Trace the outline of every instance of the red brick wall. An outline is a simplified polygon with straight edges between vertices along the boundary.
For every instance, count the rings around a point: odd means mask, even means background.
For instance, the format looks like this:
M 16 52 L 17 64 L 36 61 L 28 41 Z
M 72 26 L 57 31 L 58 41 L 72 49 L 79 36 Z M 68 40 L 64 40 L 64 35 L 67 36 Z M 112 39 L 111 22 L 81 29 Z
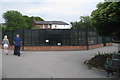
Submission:
M 111 43 L 106 43 L 106 46 L 111 46 L 113 44 Z
M 0 45 L 0 48 L 2 48 L 2 45 Z
M 93 49 L 103 47 L 103 44 L 97 44 L 95 45 L 91 45 L 90 44 L 89 49 Z
M 35 51 L 65 51 L 70 50 L 68 51 L 75 50 L 87 50 L 87 47 L 85 46 L 24 46 L 24 50 Z M 89 48 L 89 49 L 93 49 L 101 47 L 103 47 L 103 44 L 98 44 L 94 45 L 90 45 Z M 14 49 L 14 46 L 9 46 L 9 49 Z M 112 45 L 112 43 L 108 43 L 106 44 L 107 46 Z M 22 46 L 21 49 L 22 51 Z M 2 47 L 1 45 L 0 47 Z
M 86 48 L 86 46 L 31 46 L 33 47 L 29 46 L 25 46 L 24 49 L 25 50 L 30 50 L 37 51 L 35 50 L 45 51 L 49 51 L 56 50 L 54 51 L 63 50 L 61 51 L 70 50 L 85 50 Z

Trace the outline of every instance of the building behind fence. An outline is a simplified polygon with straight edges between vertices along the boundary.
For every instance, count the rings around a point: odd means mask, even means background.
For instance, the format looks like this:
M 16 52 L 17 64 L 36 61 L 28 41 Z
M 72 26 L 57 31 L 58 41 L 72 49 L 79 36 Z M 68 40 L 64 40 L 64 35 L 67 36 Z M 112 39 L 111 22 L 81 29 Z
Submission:
M 102 37 L 96 34 L 95 30 L 91 28 L 86 28 L 88 29 L 23 29 L 17 30 L 7 31 L 3 31 L 3 36 L 6 35 L 7 35 L 11 46 L 12 44 L 13 46 L 13 40 L 16 35 L 19 34 L 22 39 L 23 45 L 24 46 L 88 46 L 98 44 L 104 44 L 105 47 L 106 43 L 107 43 L 111 42 L 111 38 L 109 37 Z

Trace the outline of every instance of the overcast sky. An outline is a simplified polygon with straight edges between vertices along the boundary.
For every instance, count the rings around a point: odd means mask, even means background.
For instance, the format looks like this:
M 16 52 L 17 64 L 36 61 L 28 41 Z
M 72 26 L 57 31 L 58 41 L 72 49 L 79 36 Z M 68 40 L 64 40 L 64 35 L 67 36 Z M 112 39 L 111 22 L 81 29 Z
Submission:
M 2 0 L 0 4 L 2 8 L 1 9 L 2 12 L 0 13 L 1 21 L 2 22 L 4 22 L 4 19 L 2 18 L 2 14 L 7 11 L 10 10 L 16 10 L 23 14 L 23 15 L 32 16 L 38 16 L 42 18 L 47 21 L 57 20 L 58 21 L 64 21 L 68 23 L 75 21 L 79 21 L 80 16 L 83 16 L 90 15 L 92 11 L 96 9 L 96 5 L 100 2 L 104 2 L 104 0 L 23 0 L 25 1 L 21 0 L 22 1 L 18 0 Z

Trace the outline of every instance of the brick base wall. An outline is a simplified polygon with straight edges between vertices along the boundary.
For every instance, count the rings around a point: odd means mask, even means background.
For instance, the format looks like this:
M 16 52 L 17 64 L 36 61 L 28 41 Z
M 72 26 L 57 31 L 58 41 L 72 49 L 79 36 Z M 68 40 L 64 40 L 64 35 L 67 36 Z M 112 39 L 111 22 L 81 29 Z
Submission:
M 38 51 L 36 50 L 43 51 L 60 51 L 73 50 L 85 50 L 86 48 L 86 46 L 31 46 L 33 47 L 29 46 L 25 46 L 24 49 L 25 50 L 31 50 Z
M 89 49 L 93 49 L 103 47 L 103 44 L 97 44 L 95 45 L 91 45 L 90 44 Z
M 27 51 L 25 50 L 34 51 L 67 51 L 70 50 L 68 51 L 79 50 L 87 50 L 87 46 L 24 46 L 24 50 Z M 95 45 L 91 45 L 90 44 L 89 49 L 93 49 L 103 47 L 103 44 L 97 44 Z M 14 49 L 14 46 L 9 46 L 9 49 Z M 106 46 L 108 46 L 112 45 L 112 43 L 107 43 Z M 22 46 L 21 49 L 22 51 Z M 0 47 L 2 47 L 1 45 Z
M 111 46 L 113 44 L 111 43 L 106 43 L 106 46 Z

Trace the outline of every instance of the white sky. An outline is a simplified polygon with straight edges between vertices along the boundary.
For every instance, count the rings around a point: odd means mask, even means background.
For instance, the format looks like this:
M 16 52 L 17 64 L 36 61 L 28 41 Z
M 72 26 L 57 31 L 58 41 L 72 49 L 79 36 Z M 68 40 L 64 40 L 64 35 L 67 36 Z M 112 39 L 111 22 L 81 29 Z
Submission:
M 50 20 L 64 21 L 68 23 L 75 21 L 78 21 L 81 15 L 82 16 L 90 15 L 92 11 L 96 9 L 96 5 L 100 2 L 104 2 L 104 0 L 26 0 L 22 1 L 18 0 L 2 0 L 0 5 L 2 4 L 1 8 L 0 6 L 2 12 L 0 14 L 1 22 L 5 22 L 4 21 L 2 17 L 2 14 L 7 11 L 10 10 L 16 10 L 23 14 L 23 15 L 34 16 L 38 16 L 42 18 L 47 21 L 49 20 L 52 21 Z

